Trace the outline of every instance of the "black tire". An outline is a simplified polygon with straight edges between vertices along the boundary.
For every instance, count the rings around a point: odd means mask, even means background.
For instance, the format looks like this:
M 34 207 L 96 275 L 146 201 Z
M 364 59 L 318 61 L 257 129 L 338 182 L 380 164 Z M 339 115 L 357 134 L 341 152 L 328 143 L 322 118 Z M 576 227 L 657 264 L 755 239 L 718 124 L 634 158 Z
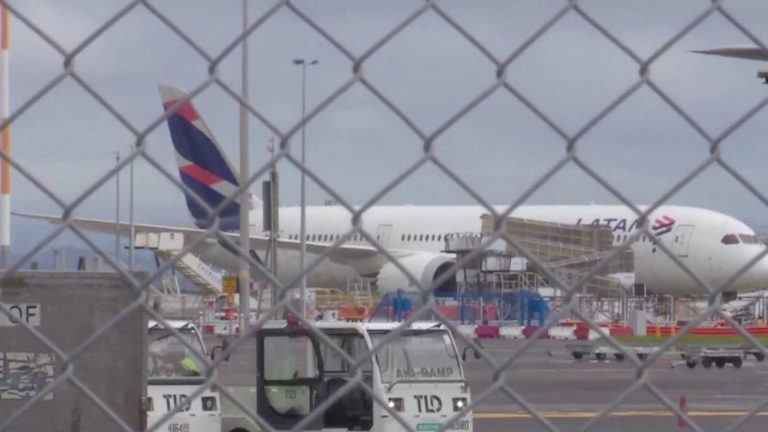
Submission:
M 702 366 L 708 369 L 711 368 L 713 362 L 711 358 L 706 357 L 701 360 Z
M 578 352 L 574 351 L 573 353 L 572 351 L 572 356 L 576 359 L 578 360 L 583 358 L 583 354 L 582 352 Z
M 741 367 L 743 363 L 742 359 L 739 357 L 735 357 L 731 362 L 735 368 L 741 368 Z
M 648 354 L 644 353 L 638 353 L 637 356 L 639 360 L 644 361 L 648 356 Z
M 687 359 L 686 362 L 686 366 L 691 369 L 695 368 L 697 364 L 697 361 L 692 359 Z
M 595 356 L 597 360 L 606 360 L 607 358 L 607 354 L 605 353 L 596 353 Z
M 715 365 L 720 369 L 724 368 L 726 364 L 726 360 L 724 359 L 719 358 L 715 360 Z
M 763 353 L 759 352 L 755 354 L 755 357 L 758 362 L 761 362 L 765 360 L 765 356 Z
M 622 353 L 615 353 L 614 356 L 617 361 L 624 361 L 625 357 L 626 356 Z

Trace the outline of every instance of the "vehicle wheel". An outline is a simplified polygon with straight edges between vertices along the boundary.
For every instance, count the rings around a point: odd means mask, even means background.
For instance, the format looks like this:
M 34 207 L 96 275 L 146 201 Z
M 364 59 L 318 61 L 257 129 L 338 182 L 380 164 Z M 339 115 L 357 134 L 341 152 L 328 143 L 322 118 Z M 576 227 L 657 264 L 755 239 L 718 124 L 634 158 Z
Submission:
M 711 368 L 712 364 L 712 360 L 713 359 L 706 357 L 701 360 L 702 366 L 708 369 Z
M 617 361 L 624 361 L 625 357 L 625 355 L 621 353 L 615 353 L 614 356 Z
M 574 351 L 573 353 L 572 351 L 572 356 L 576 359 L 582 359 L 583 357 L 583 353 Z
M 716 359 L 715 362 L 716 366 L 721 369 L 724 368 L 724 367 L 726 363 L 725 359 Z
M 732 360 L 732 363 L 735 368 L 741 368 L 742 364 L 743 363 L 741 358 L 739 357 L 737 357 Z
M 755 357 L 758 362 L 761 362 L 765 360 L 765 355 L 762 353 L 759 352 L 755 354 Z
M 595 356 L 597 360 L 606 360 L 607 356 L 607 354 L 605 353 L 596 353 Z
M 637 355 L 639 360 L 643 361 L 649 356 L 645 353 L 638 353 Z
M 691 369 L 695 368 L 697 361 L 696 361 L 692 359 L 687 359 L 686 362 L 686 366 Z

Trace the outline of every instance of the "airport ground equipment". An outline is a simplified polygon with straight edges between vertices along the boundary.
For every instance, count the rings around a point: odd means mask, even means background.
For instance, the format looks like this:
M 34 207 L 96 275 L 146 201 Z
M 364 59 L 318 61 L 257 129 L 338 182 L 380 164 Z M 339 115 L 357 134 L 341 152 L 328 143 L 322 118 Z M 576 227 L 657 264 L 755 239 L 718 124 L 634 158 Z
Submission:
M 757 361 L 764 361 L 765 357 L 763 353 L 753 347 L 729 346 L 707 346 L 709 347 L 694 348 L 690 348 L 681 354 L 686 366 L 691 369 L 696 367 L 699 363 L 704 367 L 708 369 L 714 365 L 718 368 L 724 368 L 727 364 L 731 364 L 736 368 L 740 368 L 745 360 L 750 356 L 754 356 Z
M 450 422 L 449 431 L 473 431 L 473 419 L 469 385 L 464 376 L 459 352 L 450 331 L 439 322 L 414 322 L 395 338 L 384 343 L 384 339 L 399 327 L 397 323 L 326 320 L 314 322 L 311 329 L 299 325 L 296 319 L 267 322 L 253 333 L 256 345 L 256 394 L 249 397 L 256 406 L 248 406 L 275 430 L 291 429 L 303 422 L 303 430 L 329 431 L 333 430 L 390 431 L 406 430 L 395 415 L 412 430 L 423 431 L 436 430 Z M 240 424 L 234 424 L 236 419 L 228 416 L 223 432 L 255 432 L 252 422 L 242 413 Z M 337 399 L 319 415 L 316 408 L 335 395 Z M 371 358 L 372 347 L 383 343 L 383 347 Z M 375 398 L 358 383 L 358 379 L 373 391 Z M 361 360 L 358 368 L 344 356 Z M 229 413 L 231 407 L 225 406 L 223 410 Z
M 579 360 L 594 355 L 595 359 L 600 360 L 606 360 L 611 357 L 618 361 L 625 361 L 625 353 L 619 350 L 615 347 L 602 342 L 586 342 L 581 342 L 569 343 L 565 345 L 565 349 L 570 352 L 573 358 Z M 635 354 L 640 360 L 644 360 L 658 350 L 658 347 L 652 346 L 624 346 L 626 352 Z
M 180 256 L 173 266 L 206 294 L 222 294 L 222 273 L 214 269 L 191 253 L 187 253 Z M 182 233 L 174 232 L 137 232 L 134 241 L 134 248 L 152 250 L 158 258 L 169 260 L 175 258 L 184 247 L 184 237 Z
M 225 273 L 213 267 L 191 253 L 179 254 L 184 245 L 184 237 L 182 233 L 174 232 L 136 232 L 134 244 L 135 249 L 144 249 L 151 250 L 158 259 L 162 259 L 167 261 L 174 260 L 173 268 L 184 276 L 191 282 L 199 288 L 204 296 L 212 295 L 218 298 L 227 293 L 223 291 Z M 271 305 L 271 293 L 269 289 L 252 289 L 248 288 L 251 295 L 250 309 L 267 308 Z M 177 282 L 167 286 L 163 286 L 163 294 L 167 296 L 182 296 Z
M 537 315 L 541 326 L 550 309 L 554 310 L 555 304 L 549 304 L 542 297 L 557 297 L 558 290 L 547 275 L 554 274 L 561 280 L 571 284 L 580 283 L 583 287 L 583 294 L 622 299 L 634 292 L 634 254 L 631 247 L 614 254 L 615 235 L 610 227 L 590 224 L 561 224 L 509 217 L 502 222 L 501 228 L 545 268 L 541 268 L 501 239 L 489 244 L 482 254 L 468 261 L 457 275 L 457 287 L 456 298 L 463 306 L 467 301 L 493 303 L 498 308 L 500 320 L 516 320 L 520 323 L 529 322 Z M 445 236 L 445 252 L 454 253 L 461 262 L 469 253 L 475 253 L 496 230 L 498 223 L 488 214 L 481 216 L 481 236 L 474 233 L 451 233 Z M 621 310 L 611 310 L 609 315 L 601 318 L 600 313 L 605 311 L 590 310 L 588 315 L 600 319 L 626 319 L 628 309 L 625 302 Z M 601 270 L 592 276 L 592 271 L 597 264 L 601 264 Z M 462 307 L 462 323 L 467 318 Z M 603 261 L 612 256 L 608 264 Z
M 316 315 L 322 315 L 323 311 L 333 310 L 337 312 L 339 319 L 349 321 L 363 321 L 369 319 L 374 312 L 375 307 L 371 287 L 370 279 L 362 278 L 349 278 L 347 285 L 347 292 L 334 288 L 307 288 L 307 294 L 308 298 L 307 303 L 309 309 L 308 318 L 312 318 Z
M 207 381 L 202 361 L 208 354 L 199 331 L 191 321 L 179 320 L 168 320 L 169 328 L 156 321 L 148 321 L 147 380 L 147 425 L 154 430 L 176 432 L 215 432 L 221 430 L 221 406 L 219 392 L 214 388 L 207 388 L 194 398 L 189 396 Z M 169 327 L 180 333 L 186 344 L 170 331 Z M 160 422 L 172 409 L 177 411 L 167 420 Z

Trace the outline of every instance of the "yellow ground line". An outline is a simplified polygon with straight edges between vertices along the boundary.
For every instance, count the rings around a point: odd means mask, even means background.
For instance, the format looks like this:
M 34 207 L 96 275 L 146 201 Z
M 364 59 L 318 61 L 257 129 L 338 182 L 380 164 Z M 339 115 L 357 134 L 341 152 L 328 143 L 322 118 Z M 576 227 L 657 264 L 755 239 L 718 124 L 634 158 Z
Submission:
M 619 411 L 610 413 L 608 417 L 673 417 L 677 414 L 667 410 L 640 410 L 638 411 Z M 474 419 L 523 419 L 532 418 L 532 415 L 526 412 L 475 412 L 473 415 Z M 541 416 L 545 418 L 592 418 L 597 417 L 598 411 L 541 411 Z M 686 413 L 690 417 L 738 417 L 746 415 L 748 411 L 690 411 Z M 755 414 L 756 417 L 768 417 L 768 411 L 760 411 Z

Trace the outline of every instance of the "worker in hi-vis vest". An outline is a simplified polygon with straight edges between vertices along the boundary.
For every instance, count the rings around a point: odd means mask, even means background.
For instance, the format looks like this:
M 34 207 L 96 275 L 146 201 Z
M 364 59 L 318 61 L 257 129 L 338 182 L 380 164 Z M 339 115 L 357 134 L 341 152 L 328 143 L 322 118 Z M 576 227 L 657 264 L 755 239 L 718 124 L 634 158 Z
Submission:
M 174 376 L 199 376 L 201 375 L 199 367 L 196 361 L 182 350 L 174 350 L 169 353 L 167 357 L 169 361 L 167 366 Z

